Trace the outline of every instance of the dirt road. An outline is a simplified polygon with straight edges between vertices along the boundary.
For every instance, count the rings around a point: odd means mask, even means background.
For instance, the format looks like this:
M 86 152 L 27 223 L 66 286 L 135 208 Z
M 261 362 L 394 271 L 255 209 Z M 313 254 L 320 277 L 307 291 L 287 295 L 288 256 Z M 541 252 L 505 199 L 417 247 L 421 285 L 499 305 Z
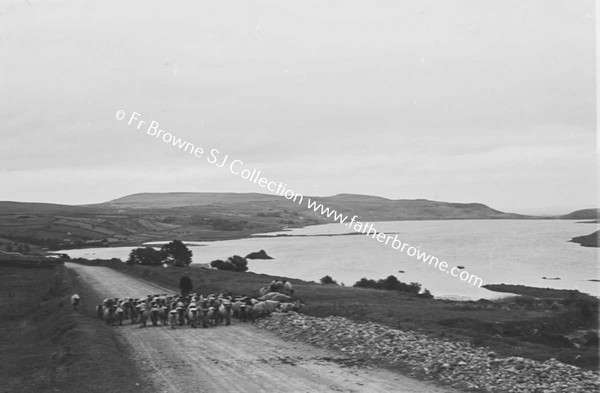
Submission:
M 133 350 L 132 356 L 140 365 L 141 370 L 151 379 L 158 392 L 328 392 L 396 392 L 400 393 L 453 392 L 449 389 L 444 389 L 385 370 L 345 365 L 348 360 L 338 354 L 301 343 L 283 341 L 273 334 L 233 320 L 232 325 L 205 329 L 193 329 L 187 326 L 172 330 L 162 326 L 141 328 L 130 324 L 114 328 L 118 334 Z M 81 280 L 98 292 L 109 297 L 144 297 L 148 294 L 173 292 L 159 286 L 130 277 L 106 267 L 94 267 L 67 263 L 66 265 L 77 272 Z

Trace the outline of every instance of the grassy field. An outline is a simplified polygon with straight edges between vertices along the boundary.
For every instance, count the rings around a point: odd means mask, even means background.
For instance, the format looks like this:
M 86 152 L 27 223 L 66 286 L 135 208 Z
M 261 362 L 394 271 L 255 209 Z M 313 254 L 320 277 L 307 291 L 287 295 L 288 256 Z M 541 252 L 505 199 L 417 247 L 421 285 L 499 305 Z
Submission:
M 590 369 L 598 369 L 598 347 L 593 345 L 576 348 L 565 336 L 577 330 L 598 330 L 598 299 L 572 291 L 529 291 L 537 296 L 524 296 L 493 302 L 483 300 L 466 302 L 419 298 L 405 293 L 319 284 L 289 279 L 295 286 L 297 296 L 305 305 L 301 311 L 309 315 L 318 316 L 338 315 L 358 321 L 372 321 L 394 328 L 418 331 L 434 336 L 470 342 L 474 345 L 488 347 L 505 356 L 520 356 L 540 360 L 554 358 L 567 363 Z M 173 268 L 130 266 L 118 261 L 101 263 L 133 276 L 177 290 L 180 277 L 187 275 L 192 279 L 195 291 L 205 294 L 230 292 L 237 294 L 258 295 L 259 288 L 268 284 L 277 277 L 262 274 L 229 272 L 197 268 Z
M 19 203 L 0 202 L 0 250 L 26 243 L 33 253 L 46 249 L 52 250 L 73 248 L 130 245 L 137 245 L 149 241 L 158 241 L 175 238 L 185 240 L 217 240 L 243 238 L 252 234 L 280 230 L 287 226 L 297 227 L 325 222 L 323 218 L 298 206 L 272 206 L 267 203 L 259 204 L 230 204 L 225 207 L 217 204 L 198 206 L 150 209 L 64 206 L 58 205 L 42 205 Z
M 73 273 L 62 266 L 46 268 L 23 268 L 0 264 L 0 304 L 2 311 L 0 321 L 0 369 L 1 391 L 15 393 L 24 392 L 139 392 L 146 386 L 129 359 L 123 355 L 127 350 L 117 341 L 113 330 L 94 319 L 93 305 L 100 300 L 99 296 L 80 286 Z M 70 296 L 76 293 L 89 300 L 78 313 L 73 311 L 70 304 Z

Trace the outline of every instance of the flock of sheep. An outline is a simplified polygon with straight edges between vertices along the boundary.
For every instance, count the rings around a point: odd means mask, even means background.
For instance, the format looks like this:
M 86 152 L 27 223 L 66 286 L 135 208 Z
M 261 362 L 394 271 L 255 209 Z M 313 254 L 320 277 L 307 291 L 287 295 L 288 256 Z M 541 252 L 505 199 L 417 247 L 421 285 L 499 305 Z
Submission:
M 174 330 L 177 326 L 189 325 L 193 328 L 201 327 L 205 328 L 221 325 L 230 325 L 232 317 L 242 322 L 250 321 L 275 311 L 285 312 L 298 310 L 301 304 L 298 300 L 294 300 L 291 296 L 294 292 L 291 283 L 283 281 L 274 281 L 269 285 L 260 289 L 260 298 L 241 296 L 237 297 L 211 294 L 207 296 L 196 293 L 188 294 L 184 296 L 161 294 L 149 295 L 145 298 L 107 298 L 96 309 L 98 317 L 110 325 L 122 325 L 124 321 L 130 320 L 131 324 L 138 324 L 142 327 L 146 327 L 149 323 L 153 326 L 168 325 Z

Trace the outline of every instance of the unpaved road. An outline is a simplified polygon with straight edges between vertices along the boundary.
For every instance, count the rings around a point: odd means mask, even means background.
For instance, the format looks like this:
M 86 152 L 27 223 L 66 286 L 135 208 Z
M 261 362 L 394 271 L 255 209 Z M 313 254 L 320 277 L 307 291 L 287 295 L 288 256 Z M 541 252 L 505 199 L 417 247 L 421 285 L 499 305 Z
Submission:
M 444 389 L 385 370 L 344 365 L 345 358 L 337 354 L 302 343 L 284 341 L 271 333 L 256 328 L 250 324 L 240 323 L 234 320 L 231 325 L 205 329 L 193 329 L 188 326 L 180 327 L 174 330 L 162 326 L 141 328 L 130 324 L 115 328 L 118 334 L 132 349 L 134 358 L 139 364 L 143 374 L 151 379 L 158 392 L 325 392 L 396 392 L 400 393 L 449 392 L 454 390 Z M 159 286 L 133 278 L 106 267 L 96 267 L 67 263 L 66 266 L 76 271 L 81 280 L 106 297 L 144 297 L 149 294 L 173 292 Z

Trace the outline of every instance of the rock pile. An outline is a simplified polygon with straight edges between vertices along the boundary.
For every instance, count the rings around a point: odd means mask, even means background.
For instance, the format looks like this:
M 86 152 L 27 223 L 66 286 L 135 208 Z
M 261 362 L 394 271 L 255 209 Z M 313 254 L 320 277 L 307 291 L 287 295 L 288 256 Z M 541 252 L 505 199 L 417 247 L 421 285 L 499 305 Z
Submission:
M 411 375 L 433 380 L 464 390 L 474 390 L 486 392 L 532 392 L 536 393 L 557 392 L 563 393 L 572 392 L 600 392 L 600 381 L 597 373 L 559 362 L 554 359 L 541 362 L 519 357 L 500 357 L 488 350 L 471 346 L 469 343 L 448 341 L 429 337 L 418 333 L 397 330 L 373 323 L 357 323 L 341 317 L 316 318 L 293 312 L 285 313 L 274 313 L 270 317 L 257 322 L 258 327 L 272 331 L 286 339 L 302 341 L 318 346 L 331 348 L 358 360 L 372 361 L 406 369 Z

